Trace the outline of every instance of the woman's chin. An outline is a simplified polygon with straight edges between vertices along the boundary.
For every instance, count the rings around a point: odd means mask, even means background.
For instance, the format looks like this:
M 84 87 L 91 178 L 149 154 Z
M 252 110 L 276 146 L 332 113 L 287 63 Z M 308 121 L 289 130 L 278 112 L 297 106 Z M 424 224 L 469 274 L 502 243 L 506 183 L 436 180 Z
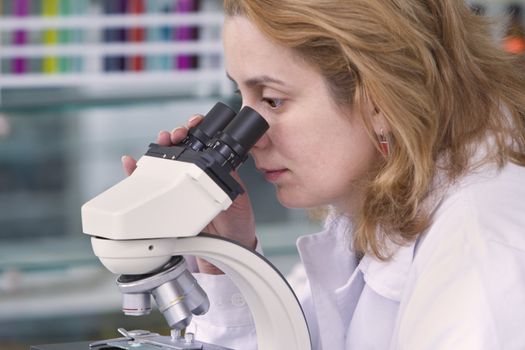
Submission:
M 315 207 L 319 205 L 319 204 L 311 200 L 308 200 L 305 196 L 300 194 L 294 193 L 277 188 L 277 198 L 280 204 L 286 208 L 295 209 L 305 209 Z

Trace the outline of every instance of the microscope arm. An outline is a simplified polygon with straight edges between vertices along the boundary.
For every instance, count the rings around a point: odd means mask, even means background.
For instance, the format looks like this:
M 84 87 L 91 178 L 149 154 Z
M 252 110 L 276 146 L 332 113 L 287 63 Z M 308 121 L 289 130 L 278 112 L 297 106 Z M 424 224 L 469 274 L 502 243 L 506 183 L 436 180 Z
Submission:
M 103 239 L 92 237 L 92 243 L 95 253 L 109 270 L 115 273 L 123 273 L 138 255 L 143 256 L 145 250 L 156 251 L 156 255 L 160 254 L 179 255 L 194 255 L 207 259 L 227 274 L 242 293 L 252 313 L 256 329 L 259 350 L 285 349 L 290 350 L 307 350 L 311 349 L 310 337 L 303 312 L 295 295 L 283 277 L 264 257 L 233 242 L 219 237 L 203 234 L 193 237 L 119 241 Z

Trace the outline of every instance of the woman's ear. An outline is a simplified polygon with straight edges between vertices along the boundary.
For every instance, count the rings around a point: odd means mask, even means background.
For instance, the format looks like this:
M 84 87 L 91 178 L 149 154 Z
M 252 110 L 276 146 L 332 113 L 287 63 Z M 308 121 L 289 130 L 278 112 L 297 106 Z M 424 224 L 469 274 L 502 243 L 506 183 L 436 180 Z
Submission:
M 369 112 L 371 125 L 376 135 L 385 134 L 389 134 L 391 130 L 390 124 L 388 122 L 382 110 L 374 102 L 370 101 L 367 104 L 367 109 Z
M 390 137 L 391 129 L 390 125 L 387 120 L 385 115 L 377 105 L 370 101 L 368 108 L 371 117 L 370 119 L 372 127 L 377 139 L 379 147 L 383 156 L 388 157 L 391 151 L 391 139 Z

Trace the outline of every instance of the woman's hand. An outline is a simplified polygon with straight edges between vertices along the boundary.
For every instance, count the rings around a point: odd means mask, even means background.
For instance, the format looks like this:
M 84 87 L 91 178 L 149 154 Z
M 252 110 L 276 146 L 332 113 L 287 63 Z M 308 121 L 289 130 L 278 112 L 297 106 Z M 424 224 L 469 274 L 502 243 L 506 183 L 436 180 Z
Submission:
M 204 232 L 224 237 L 231 239 L 248 248 L 255 249 L 257 242 L 255 234 L 255 220 L 250 200 L 246 192 L 242 195 L 238 196 L 229 208 L 218 215 L 202 230 Z M 179 127 L 170 132 L 166 131 L 162 131 L 158 134 L 157 143 L 162 146 L 170 146 L 178 144 L 186 137 L 189 128 L 193 127 L 199 124 L 204 118 L 200 115 L 196 115 L 188 121 L 187 126 Z M 218 268 L 201 258 L 196 258 L 200 273 L 217 274 L 223 273 Z M 123 167 L 127 175 L 131 175 L 136 167 L 136 160 L 129 156 L 123 156 L 122 161 Z M 241 186 L 245 189 L 244 185 L 236 172 L 231 175 L 241 184 Z

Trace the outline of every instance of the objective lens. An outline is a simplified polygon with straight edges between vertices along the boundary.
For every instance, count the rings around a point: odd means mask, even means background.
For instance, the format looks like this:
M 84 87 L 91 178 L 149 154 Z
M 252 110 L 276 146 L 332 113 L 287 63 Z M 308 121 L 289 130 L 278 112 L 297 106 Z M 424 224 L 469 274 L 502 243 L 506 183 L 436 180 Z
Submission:
M 187 137 L 181 142 L 196 151 L 204 149 L 208 142 L 219 132 L 225 128 L 236 115 L 235 111 L 234 111 L 224 104 L 218 101 L 214 106 L 206 115 L 202 122 L 196 126 L 189 129 Z
M 237 168 L 246 158 L 248 152 L 269 128 L 268 124 L 261 115 L 251 108 L 246 105 L 228 125 L 211 143 L 211 150 L 207 150 L 215 157 L 221 158 L 220 163 L 232 170 Z
M 185 302 L 185 297 L 184 293 L 181 289 L 176 280 L 172 280 L 165 283 L 154 289 L 152 293 L 155 299 L 159 309 L 163 314 L 171 329 L 183 329 L 188 326 L 192 318 L 192 314 Z
M 197 315 L 201 315 L 207 312 L 210 305 L 209 300 L 206 294 L 189 271 L 185 270 L 177 279 L 177 282 L 183 291 L 185 298 L 185 302 L 193 314 Z
M 122 309 L 125 315 L 135 316 L 148 315 L 151 311 L 151 300 L 150 295 L 147 291 L 146 293 L 124 293 L 123 297 Z
M 191 322 L 192 314 L 201 315 L 207 312 L 210 306 L 208 298 L 206 294 L 189 271 L 185 270 L 174 279 L 163 284 L 151 291 L 160 310 L 163 314 L 168 323 L 172 329 L 181 329 L 186 327 Z

